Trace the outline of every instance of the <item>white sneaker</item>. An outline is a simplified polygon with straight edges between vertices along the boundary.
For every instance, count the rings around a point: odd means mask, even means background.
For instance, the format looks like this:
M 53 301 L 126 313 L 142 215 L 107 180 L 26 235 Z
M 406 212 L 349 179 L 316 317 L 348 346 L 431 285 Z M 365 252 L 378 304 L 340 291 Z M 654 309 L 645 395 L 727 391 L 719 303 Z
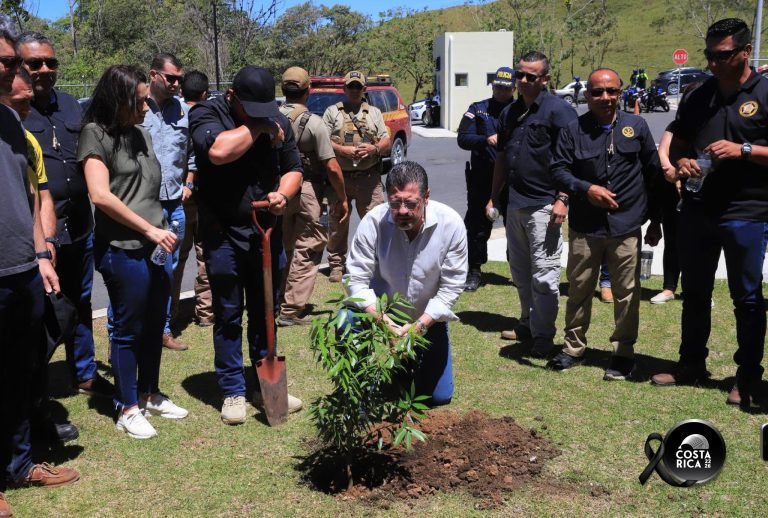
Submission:
M 221 420 L 226 424 L 235 425 L 244 423 L 246 419 L 246 401 L 244 396 L 229 396 L 224 399 L 221 411 Z
M 663 304 L 667 302 L 675 299 L 675 294 L 667 295 L 662 291 L 650 299 L 650 304 Z
M 141 411 L 137 411 L 130 413 L 121 413 L 116 424 L 117 430 L 125 432 L 131 437 L 137 439 L 148 439 L 154 437 L 157 433 L 153 426 L 145 418 Z
M 298 398 L 288 394 L 288 413 L 291 414 L 297 412 L 303 408 L 303 402 Z M 252 401 L 254 405 L 259 408 L 263 408 L 263 399 L 262 395 L 260 391 L 253 391 Z
M 159 416 L 170 419 L 182 419 L 188 416 L 188 411 L 175 404 L 168 398 L 160 393 L 151 395 L 147 400 L 140 399 L 139 406 L 147 417 L 152 415 Z

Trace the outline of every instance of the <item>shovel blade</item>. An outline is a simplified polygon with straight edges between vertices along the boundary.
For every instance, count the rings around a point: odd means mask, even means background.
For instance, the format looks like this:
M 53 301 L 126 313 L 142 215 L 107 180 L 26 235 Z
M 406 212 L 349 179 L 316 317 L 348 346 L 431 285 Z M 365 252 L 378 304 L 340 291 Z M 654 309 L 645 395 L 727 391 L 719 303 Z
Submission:
M 270 426 L 276 426 L 286 422 L 288 415 L 288 401 L 287 378 L 285 360 L 285 356 L 274 356 L 259 360 L 256 364 L 256 370 L 261 390 L 265 413 Z

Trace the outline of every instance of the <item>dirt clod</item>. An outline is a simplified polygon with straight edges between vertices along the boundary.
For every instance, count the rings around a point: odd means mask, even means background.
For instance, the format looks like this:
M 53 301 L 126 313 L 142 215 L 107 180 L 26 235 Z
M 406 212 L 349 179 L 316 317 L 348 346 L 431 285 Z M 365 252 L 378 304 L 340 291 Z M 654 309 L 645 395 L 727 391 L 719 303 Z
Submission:
M 501 504 L 506 493 L 529 482 L 545 483 L 540 477 L 546 461 L 560 454 L 558 449 L 534 431 L 521 428 L 511 417 L 493 418 L 479 411 L 472 411 L 464 415 L 448 411 L 433 411 L 419 426 L 427 436 L 427 443 L 417 443 L 409 453 L 400 447 L 383 451 L 361 451 L 353 467 L 354 485 L 348 489 L 343 476 L 343 462 L 326 451 L 319 450 L 306 458 L 298 468 L 304 472 L 304 479 L 310 486 L 322 491 L 341 494 L 345 498 L 391 499 L 392 497 L 410 499 L 432 494 L 436 491 L 448 491 L 463 490 L 483 500 L 479 508 L 494 507 Z

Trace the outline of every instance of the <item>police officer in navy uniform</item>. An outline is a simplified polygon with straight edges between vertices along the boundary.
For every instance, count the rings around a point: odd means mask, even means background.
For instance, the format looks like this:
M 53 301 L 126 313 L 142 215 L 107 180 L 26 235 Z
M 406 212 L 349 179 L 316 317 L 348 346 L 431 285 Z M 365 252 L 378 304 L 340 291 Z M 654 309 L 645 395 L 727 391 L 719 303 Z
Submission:
M 467 210 L 464 221 L 467 232 L 469 271 L 465 287 L 466 291 L 476 291 L 481 281 L 481 265 L 487 262 L 487 243 L 494 223 L 486 216 L 486 203 L 490 197 L 496 151 L 498 124 L 498 118 L 502 110 L 513 101 L 514 85 L 514 69 L 502 66 L 497 71 L 492 83 L 493 93 L 491 98 L 471 104 L 460 122 L 457 139 L 460 147 L 471 151 L 471 160 L 466 164 L 465 175 L 467 186 Z

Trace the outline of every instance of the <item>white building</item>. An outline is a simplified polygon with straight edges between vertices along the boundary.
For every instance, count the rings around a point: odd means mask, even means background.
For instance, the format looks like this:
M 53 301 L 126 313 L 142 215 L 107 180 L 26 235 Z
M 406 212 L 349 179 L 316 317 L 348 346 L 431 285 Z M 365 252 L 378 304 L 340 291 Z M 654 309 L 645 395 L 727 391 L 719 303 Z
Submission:
M 434 85 L 441 98 L 441 112 L 440 119 L 442 127 L 455 132 L 463 115 L 471 103 L 491 96 L 491 89 L 489 85 L 499 67 L 504 66 L 515 68 L 513 46 L 513 32 L 446 32 L 436 38 L 433 47 L 433 54 L 435 62 Z

